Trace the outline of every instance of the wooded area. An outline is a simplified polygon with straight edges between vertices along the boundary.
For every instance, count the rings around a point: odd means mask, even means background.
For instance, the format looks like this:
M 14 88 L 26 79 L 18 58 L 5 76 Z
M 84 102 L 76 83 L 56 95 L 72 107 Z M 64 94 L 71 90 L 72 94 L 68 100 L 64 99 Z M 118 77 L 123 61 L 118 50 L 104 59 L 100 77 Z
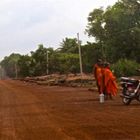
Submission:
M 82 53 L 83 71 L 85 73 L 92 73 L 93 64 L 100 58 L 111 63 L 111 67 L 117 76 L 129 76 L 138 74 L 137 69 L 140 68 L 140 7 L 140 0 L 120 0 L 112 6 L 105 9 L 102 8 L 96 9 L 89 13 L 87 26 L 85 30 L 87 35 L 95 38 L 95 42 L 88 42 L 84 45 L 80 44 Z M 36 76 L 40 76 L 57 73 L 60 74 L 79 73 L 80 71 L 79 65 L 78 40 L 75 38 L 69 38 L 67 37 L 61 41 L 59 49 L 53 50 L 55 49 L 50 47 L 46 48 L 41 43 L 35 51 L 31 51 L 29 55 L 24 55 L 13 53 L 10 55 L 5 57 L 1 62 L 1 73 L 3 73 L 8 77 L 16 78 L 19 77 Z

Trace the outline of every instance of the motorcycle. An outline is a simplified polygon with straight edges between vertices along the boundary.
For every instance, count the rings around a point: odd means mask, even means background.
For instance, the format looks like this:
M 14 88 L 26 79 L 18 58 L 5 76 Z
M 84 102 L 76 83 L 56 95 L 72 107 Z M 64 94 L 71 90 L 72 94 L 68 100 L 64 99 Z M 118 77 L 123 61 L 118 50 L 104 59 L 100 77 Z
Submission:
M 140 80 L 138 80 L 130 78 L 125 77 L 121 77 L 122 94 L 121 92 L 120 97 L 122 97 L 122 101 L 125 105 L 129 105 L 130 104 L 132 100 L 138 100 L 140 103 Z

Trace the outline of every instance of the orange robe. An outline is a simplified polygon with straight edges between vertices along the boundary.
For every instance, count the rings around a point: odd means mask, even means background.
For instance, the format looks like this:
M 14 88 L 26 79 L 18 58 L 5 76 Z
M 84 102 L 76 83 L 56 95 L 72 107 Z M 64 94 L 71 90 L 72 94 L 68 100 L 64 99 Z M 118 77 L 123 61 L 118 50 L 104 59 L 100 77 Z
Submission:
M 102 71 L 102 89 L 104 94 L 106 94 L 105 83 L 105 68 L 103 66 Z
M 112 94 L 110 95 L 116 96 L 118 88 L 117 86 L 116 79 L 116 78 L 113 74 L 109 68 L 105 68 L 104 71 L 104 86 L 107 94 Z
M 96 80 L 99 92 L 100 93 L 104 92 L 103 91 L 103 81 L 102 68 L 96 64 L 95 63 L 94 72 L 95 80 Z

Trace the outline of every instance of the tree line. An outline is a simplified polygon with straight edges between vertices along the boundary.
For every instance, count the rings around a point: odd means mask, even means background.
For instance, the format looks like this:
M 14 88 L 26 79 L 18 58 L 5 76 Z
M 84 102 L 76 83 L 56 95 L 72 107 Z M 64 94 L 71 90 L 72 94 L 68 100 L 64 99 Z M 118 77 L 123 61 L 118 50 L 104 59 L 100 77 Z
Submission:
M 92 71 L 93 65 L 99 57 L 105 61 L 109 61 L 112 65 L 112 68 L 118 76 L 128 75 L 133 75 L 137 73 L 136 69 L 140 67 L 139 62 L 140 64 L 140 4 L 140 0 L 120 0 L 112 6 L 108 7 L 105 9 L 101 8 L 95 9 L 89 13 L 87 20 L 87 26 L 85 30 L 88 36 L 95 38 L 95 43 L 89 42 L 81 46 L 83 67 L 83 73 L 91 73 Z M 12 53 L 10 56 L 6 56 L 1 62 L 1 65 L 5 70 L 8 77 L 15 77 L 36 76 L 49 74 L 56 73 L 61 73 L 59 74 L 68 73 L 79 73 L 79 63 L 78 44 L 78 40 L 75 38 L 67 38 L 67 37 L 61 41 L 59 49 L 48 48 L 44 48 L 43 44 L 38 45 L 37 50 L 30 52 L 30 55 L 24 55 Z

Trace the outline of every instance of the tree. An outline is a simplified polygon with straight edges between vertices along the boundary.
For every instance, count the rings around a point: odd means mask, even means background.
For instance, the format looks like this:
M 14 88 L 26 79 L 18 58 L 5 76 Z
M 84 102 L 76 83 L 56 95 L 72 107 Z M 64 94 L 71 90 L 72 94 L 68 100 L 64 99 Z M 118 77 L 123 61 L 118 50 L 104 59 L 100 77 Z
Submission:
M 33 73 L 36 77 L 38 75 L 42 75 L 46 74 L 47 64 L 47 48 L 44 48 L 43 44 L 39 44 L 41 45 L 38 45 L 38 49 L 34 52 L 31 52 L 31 56 L 33 60 L 31 66 L 32 64 L 33 69 L 34 67 L 34 72 Z
M 68 53 L 70 54 L 66 53 L 57 53 L 57 58 L 56 59 L 57 65 L 55 66 L 59 66 L 56 68 L 58 68 L 58 72 L 63 73 L 63 74 L 66 73 L 78 73 L 79 71 L 79 58 L 78 54 L 76 54 Z
M 59 48 L 60 52 L 65 53 L 78 53 L 78 46 L 77 39 L 75 38 L 67 38 L 63 39 L 63 40 L 60 44 L 61 48 Z
M 109 7 L 105 10 L 101 9 L 95 9 L 94 11 L 89 14 L 88 21 L 88 25 L 86 31 L 87 32 L 89 36 L 94 36 L 96 39 L 96 41 L 100 46 L 108 60 L 110 60 L 110 59 L 114 62 L 115 62 L 121 58 L 127 58 L 137 60 L 135 61 L 140 62 L 140 57 L 137 52 L 140 52 L 140 5 L 139 0 L 121 0 L 111 7 Z
M 18 54 L 12 53 L 11 55 L 6 57 L 1 61 L 1 65 L 4 69 L 8 77 L 17 78 L 19 69 L 18 68 L 18 61 L 20 57 L 20 54 Z
M 21 77 L 32 76 L 33 74 L 33 70 L 32 72 L 33 67 L 31 67 L 32 62 L 32 58 L 30 56 L 26 55 L 22 55 L 22 57 L 21 55 L 18 61 L 19 71 L 20 78 Z
M 87 32 L 89 36 L 91 36 L 95 37 L 96 41 L 99 42 L 103 41 L 105 37 L 105 31 L 103 27 L 104 23 L 104 19 L 103 16 L 104 12 L 102 8 L 98 8 L 100 9 L 94 9 L 90 14 L 89 12 L 88 23 L 86 31 Z
M 100 47 L 101 46 L 97 43 L 91 43 L 87 42 L 87 44 L 82 46 L 81 45 L 82 51 L 82 56 L 83 60 L 82 58 L 83 64 L 83 71 L 85 72 L 89 72 L 91 73 L 93 69 L 93 64 L 94 64 L 96 63 L 98 58 L 100 58 L 102 53 Z

